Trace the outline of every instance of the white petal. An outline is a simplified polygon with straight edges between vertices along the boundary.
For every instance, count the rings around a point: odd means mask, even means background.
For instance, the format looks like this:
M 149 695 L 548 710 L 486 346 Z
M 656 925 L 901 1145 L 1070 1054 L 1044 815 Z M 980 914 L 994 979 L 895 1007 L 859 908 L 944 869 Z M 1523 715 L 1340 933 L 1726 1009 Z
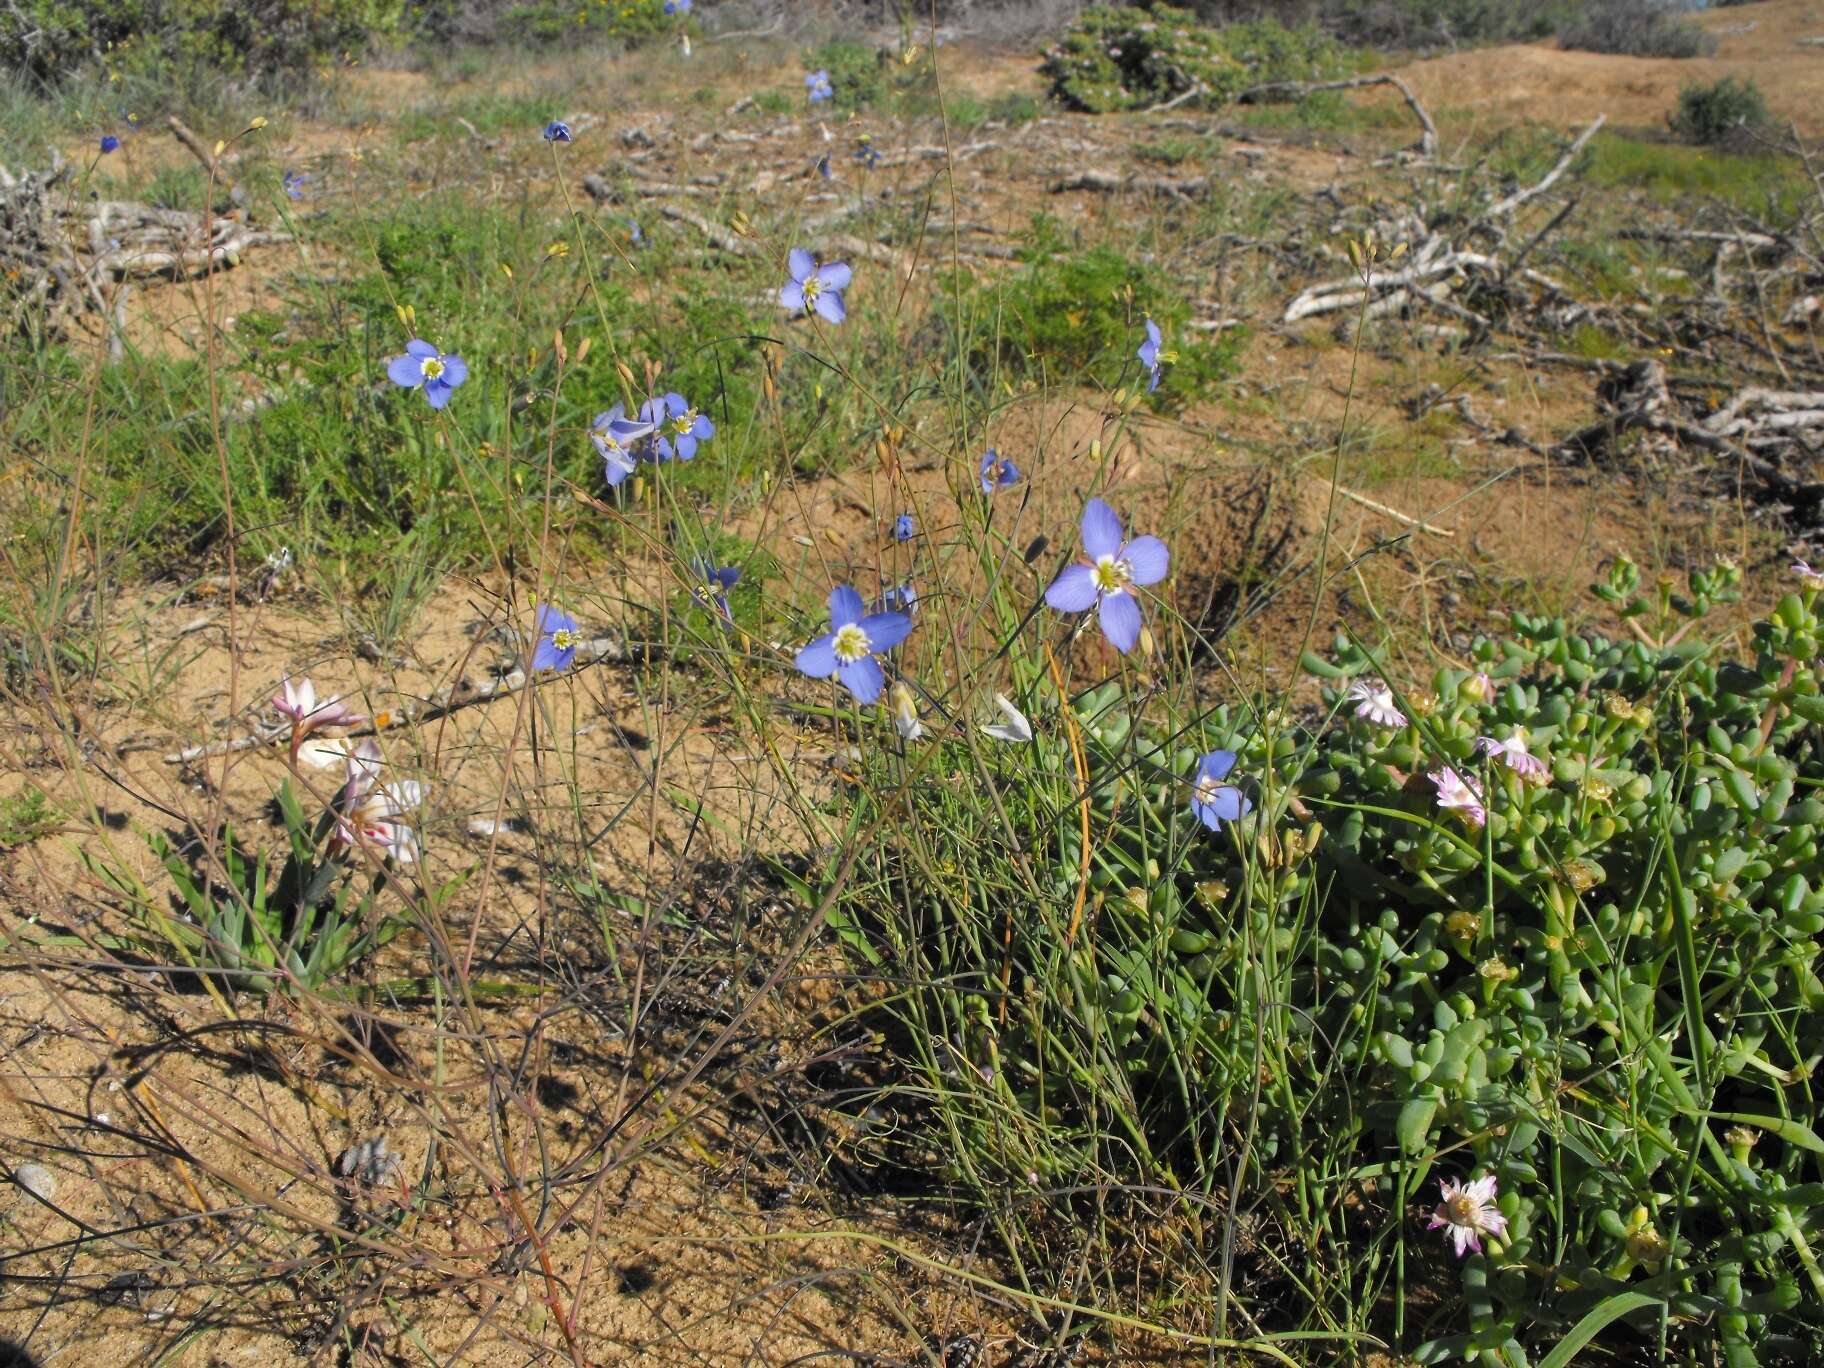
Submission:
M 1033 739 L 1033 731 L 1028 720 L 1009 699 L 997 692 L 992 699 L 1005 719 L 1005 723 L 982 726 L 982 731 L 991 738 L 1012 743 L 1030 743 Z

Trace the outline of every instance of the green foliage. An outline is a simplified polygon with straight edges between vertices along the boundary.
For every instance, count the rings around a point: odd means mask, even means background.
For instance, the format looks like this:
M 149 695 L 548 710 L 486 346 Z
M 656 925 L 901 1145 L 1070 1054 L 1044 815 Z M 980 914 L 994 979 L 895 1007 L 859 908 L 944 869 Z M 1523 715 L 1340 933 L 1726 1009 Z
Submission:
M 806 72 L 827 71 L 833 94 L 831 102 L 835 107 L 847 109 L 861 108 L 878 102 L 888 92 L 888 74 L 883 53 L 871 47 L 848 40 L 832 40 L 806 52 L 804 59 Z
M 1727 75 L 1712 84 L 1687 86 L 1680 93 L 1678 108 L 1668 120 L 1671 131 L 1689 142 L 1712 146 L 1749 141 L 1748 135 L 1764 130 L 1770 123 L 1770 114 L 1761 90 L 1751 78 L 1742 80 Z
M 1149 107 L 1196 90 L 1195 101 L 1207 107 L 1223 104 L 1250 87 L 1277 82 L 1319 79 L 1343 68 L 1342 50 L 1314 29 L 1291 30 L 1271 19 L 1233 24 L 1216 31 L 1199 26 L 1189 12 L 1156 2 L 1133 8 L 1090 7 L 1075 20 L 1057 45 L 1046 52 L 1040 71 L 1050 80 L 1052 97 L 1071 109 L 1100 113 Z
M 957 341 L 957 353 L 983 382 L 1043 379 L 1055 383 L 1092 382 L 1109 388 L 1122 383 L 1144 389 L 1144 372 L 1135 358 L 1147 317 L 1159 325 L 1174 356 L 1152 401 L 1160 408 L 1174 409 L 1199 396 L 1232 371 L 1242 338 L 1236 330 L 1212 341 L 1188 336 L 1189 305 L 1156 268 L 1136 261 L 1115 247 L 1100 245 L 1079 251 L 1069 249 L 1057 221 L 1041 216 L 1035 220 L 1023 266 L 991 287 L 971 292 L 964 308 L 947 307 L 946 318 Z
M 338 821 L 334 811 L 326 810 L 313 827 L 287 782 L 276 797 L 288 837 L 283 857 L 258 851 L 233 829 L 224 829 L 216 861 L 205 862 L 203 850 L 178 851 L 163 834 L 148 834 L 147 844 L 163 866 L 187 915 L 174 919 L 133 877 L 88 853 L 84 857 L 93 872 L 126 895 L 138 932 L 148 944 L 175 951 L 180 962 L 237 991 L 265 992 L 287 988 L 318 992 L 402 931 L 404 922 L 376 911 L 375 900 L 386 880 L 364 877 L 358 865 L 322 849 Z
M 1716 198 L 1781 223 L 1790 222 L 1810 197 L 1802 167 L 1795 158 L 1765 152 L 1719 155 L 1717 150 L 1599 135 L 1592 143 L 1593 159 L 1588 174 L 1598 185 L 1636 187 L 1667 203 L 1687 203 L 1694 197 Z M 1549 158 L 1541 156 L 1535 164 L 1549 166 Z
M 499 28 L 486 40 L 508 42 L 537 48 L 604 40 L 635 46 L 673 35 L 678 31 L 679 19 L 664 13 L 662 0 L 529 0 L 506 8 L 499 21 Z
M 1644 592 L 1625 561 L 1598 591 L 1636 632 L 1619 641 L 1518 614 L 1505 637 L 1476 641 L 1468 669 L 1445 667 L 1395 693 L 1411 723 L 1387 729 L 1354 719 L 1344 685 L 1384 667 L 1352 639 L 1305 663 L 1327 686 L 1331 720 L 1305 727 L 1266 700 L 1189 715 L 1107 684 L 1062 700 L 1034 669 L 1018 702 L 1035 719 L 1069 711 L 1050 735 L 992 756 L 993 803 L 956 800 L 960 745 L 904 779 L 889 752 L 863 789 L 901 803 L 837 922 L 872 973 L 906 986 L 899 1045 L 938 1105 L 951 1179 L 996 1195 L 1093 1182 L 1259 1193 L 1297 1230 L 1359 1199 L 1346 1268 L 1311 1266 L 1284 1324 L 1345 1316 L 1386 1277 L 1391 1248 L 1365 1221 L 1379 1202 L 1395 1227 L 1447 1177 L 1495 1174 L 1509 1231 L 1498 1252 L 1463 1264 L 1469 1328 L 1418 1348 L 1423 1363 L 1550 1343 L 1613 1318 L 1650 1337 L 1669 1298 L 1676 1357 L 1815 1361 L 1824 1348 L 1824 1304 L 1800 1229 L 1820 1192 L 1813 1067 L 1824 1054 L 1824 893 L 1819 590 L 1788 594 L 1756 628 L 1744 659 L 1703 635 L 1706 613 L 1735 598 L 1740 573 L 1728 565 Z M 1189 813 L 1186 777 L 1209 746 L 1231 747 L 1252 813 L 1214 834 Z M 1489 795 L 1486 827 L 1439 807 L 1431 777 L 1449 764 Z M 1530 780 L 1480 755 L 1477 737 L 1520 735 L 1549 768 Z
M 267 76 L 296 75 L 399 29 L 405 11 L 403 0 L 136 0 L 23 0 L 0 9 L 0 68 L 51 82 L 74 74 L 86 64 L 100 59 L 112 70 L 158 72 L 168 85 L 172 70 Z
M 28 784 L 15 793 L 0 799 L 0 853 L 28 843 L 56 828 L 60 820 L 60 815 L 40 788 Z

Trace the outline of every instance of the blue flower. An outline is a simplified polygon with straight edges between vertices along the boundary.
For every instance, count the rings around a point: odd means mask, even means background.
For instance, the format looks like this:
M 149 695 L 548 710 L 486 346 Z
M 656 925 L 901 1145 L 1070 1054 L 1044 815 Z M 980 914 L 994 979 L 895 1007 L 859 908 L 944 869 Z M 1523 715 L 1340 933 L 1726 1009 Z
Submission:
M 431 407 L 440 410 L 447 404 L 453 391 L 467 380 L 469 370 L 460 356 L 442 354 L 433 344 L 414 338 L 408 344 L 405 355 L 392 358 L 387 369 L 388 378 L 401 388 L 416 389 L 422 388 Z
M 560 120 L 553 120 L 543 129 L 543 137 L 547 142 L 558 143 L 570 143 L 572 139 L 572 131 L 567 122 Z
M 295 201 L 301 200 L 303 196 L 303 187 L 310 177 L 306 174 L 299 172 L 286 172 L 282 179 L 282 187 L 289 198 Z
M 816 169 L 821 178 L 828 180 L 834 178 L 829 154 L 825 153 L 816 164 Z
M 781 306 L 793 311 L 814 311 L 830 323 L 839 325 L 847 317 L 842 294 L 851 284 L 852 273 L 848 264 L 837 262 L 819 266 L 811 253 L 801 248 L 793 248 L 788 255 L 789 281 L 781 287 L 778 298 Z
M 1143 618 L 1133 589 L 1163 580 L 1169 565 L 1169 549 L 1156 537 L 1144 536 L 1124 541 L 1121 519 L 1106 502 L 1091 498 L 1082 514 L 1081 535 L 1088 561 L 1067 567 L 1045 591 L 1046 602 L 1059 612 L 1081 612 L 1096 606 L 1102 631 L 1116 650 L 1126 654 L 1138 641 Z
M 883 612 L 865 616 L 862 597 L 850 586 L 837 586 L 829 598 L 832 631 L 806 645 L 797 654 L 796 667 L 811 678 L 826 678 L 834 674 L 860 703 L 871 704 L 878 700 L 884 685 L 884 674 L 874 656 L 899 644 L 911 633 L 911 618 L 902 612 Z
M 646 402 L 639 413 L 642 422 L 652 424 L 655 429 L 654 443 L 660 461 L 693 459 L 700 442 L 715 436 L 714 422 L 690 406 L 680 394 L 672 392 Z
M 834 93 L 827 70 L 820 70 L 805 74 L 804 81 L 809 102 L 814 103 L 831 100 Z
M 99 145 L 101 154 L 108 154 L 117 150 L 121 144 L 119 137 L 111 134 L 101 136 Z
M 1223 783 L 1233 768 L 1237 758 L 1232 750 L 1216 750 L 1203 755 L 1199 761 L 1192 784 L 1190 805 L 1193 812 L 1208 829 L 1216 832 L 1224 822 L 1234 822 L 1251 810 L 1252 803 L 1235 785 Z
M 984 494 L 992 494 L 998 489 L 1006 489 L 1019 481 L 1020 473 L 1016 465 L 1009 459 L 1000 458 L 994 449 L 988 449 L 982 459 L 980 469 L 980 486 Z
M 863 134 L 860 138 L 858 145 L 853 154 L 854 159 L 862 163 L 868 169 L 873 169 L 879 165 L 882 156 L 873 144 L 870 135 Z
M 912 514 L 908 512 L 897 516 L 894 526 L 894 536 L 896 541 L 903 543 L 912 539 L 916 534 L 915 522 Z
M 625 419 L 623 406 L 617 403 L 610 410 L 597 414 L 592 424 L 590 439 L 604 459 L 606 483 L 611 487 L 617 486 L 633 472 L 638 462 L 649 451 L 649 441 L 656 429 L 653 423 Z
M 688 14 L 692 8 L 692 0 L 665 0 L 663 7 L 663 13 L 669 15 Z
M 899 612 L 911 616 L 916 612 L 919 600 L 914 586 L 909 583 L 902 586 L 889 588 L 883 591 L 880 605 L 882 612 Z
M 642 228 L 636 219 L 628 219 L 630 245 L 636 248 L 643 248 L 646 244 Z
M 704 607 L 714 609 L 725 623 L 732 624 L 733 618 L 727 594 L 740 579 L 740 570 L 734 567 L 717 567 L 707 559 L 700 558 L 693 562 L 693 572 L 698 581 L 692 592 L 693 598 Z
M 1156 391 L 1159 385 L 1161 376 L 1161 355 L 1162 335 L 1157 325 L 1150 318 L 1145 321 L 1146 339 L 1138 349 L 1137 356 L 1141 363 L 1148 370 L 1150 378 L 1148 392 Z
M 548 670 L 561 672 L 571 665 L 581 640 L 575 619 L 547 604 L 538 606 L 536 614 L 538 637 L 533 656 L 531 669 L 535 673 Z

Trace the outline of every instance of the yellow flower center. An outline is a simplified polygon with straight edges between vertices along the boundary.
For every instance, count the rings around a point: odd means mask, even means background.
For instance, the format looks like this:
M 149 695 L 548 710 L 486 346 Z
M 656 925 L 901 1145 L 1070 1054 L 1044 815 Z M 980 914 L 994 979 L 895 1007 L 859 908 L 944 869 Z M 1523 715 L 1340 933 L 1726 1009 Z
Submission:
M 858 624 L 851 623 L 838 628 L 834 635 L 832 650 L 838 660 L 844 663 L 855 663 L 868 657 L 871 653 L 871 644 L 868 637 Z
M 1098 591 L 1104 594 L 1122 593 L 1132 580 L 1132 572 L 1126 561 L 1117 559 L 1111 555 L 1104 555 L 1098 558 L 1092 570 L 1093 581 Z
M 824 289 L 824 283 L 817 275 L 813 274 L 802 283 L 802 292 L 807 305 L 816 300 Z
M 441 377 L 446 369 L 445 364 L 441 358 L 432 357 L 424 359 L 421 363 L 421 375 L 426 380 L 432 380 Z
M 1211 776 L 1204 776 L 1197 781 L 1194 791 L 1194 795 L 1197 802 L 1204 805 L 1208 805 L 1213 803 L 1222 786 L 1220 782 Z
M 580 639 L 579 635 L 571 629 L 561 628 L 554 630 L 551 637 L 553 646 L 560 651 L 570 650 L 579 643 Z
M 1476 1224 L 1480 1206 L 1474 1199 L 1465 1194 L 1460 1194 L 1449 1199 L 1445 1204 L 1448 1221 L 1460 1226 L 1471 1226 Z
M 689 434 L 697 421 L 698 413 L 693 407 L 672 420 L 672 427 L 674 434 L 681 436 Z

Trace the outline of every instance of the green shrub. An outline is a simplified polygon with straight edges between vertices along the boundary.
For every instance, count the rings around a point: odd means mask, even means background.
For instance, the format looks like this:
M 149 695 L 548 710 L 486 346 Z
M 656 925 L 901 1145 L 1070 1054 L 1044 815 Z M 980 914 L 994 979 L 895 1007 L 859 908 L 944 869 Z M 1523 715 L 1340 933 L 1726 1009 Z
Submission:
M 1709 55 L 1716 51 L 1716 43 L 1698 24 L 1674 14 L 1665 0 L 1593 0 L 1557 29 L 1562 48 L 1613 54 L 1680 59 Z
M 1286 1327 L 1358 1315 L 1356 1298 L 1388 1273 L 1391 1229 L 1423 1230 L 1407 1213 L 1436 1200 L 1438 1179 L 1494 1174 L 1509 1227 L 1501 1248 L 1462 1265 L 1470 1329 L 1416 1347 L 1417 1361 L 1525 1362 L 1520 1345 L 1548 1347 L 1590 1310 L 1628 1290 L 1647 1294 L 1624 1313 L 1628 1334 L 1658 1335 L 1667 1297 L 1678 1361 L 1815 1362 L 1824 1346 L 1824 1303 L 1806 1289 L 1817 1270 L 1799 1227 L 1819 1195 L 1812 1068 L 1824 1053 L 1824 881 L 1817 661 L 1824 642 L 1816 587 L 1782 598 L 1742 659 L 1700 629 L 1710 606 L 1733 600 L 1740 573 L 1727 565 L 1644 595 L 1625 561 L 1598 592 L 1640 630 L 1620 641 L 1516 613 L 1506 636 L 1476 641 L 1469 662 L 1394 689 L 1409 722 L 1387 728 L 1357 718 L 1344 686 L 1383 668 L 1351 640 L 1305 665 L 1328 683 L 1328 716 L 1303 725 L 1269 700 L 1182 714 L 1115 681 L 1061 699 L 1043 666 L 1009 661 L 1040 739 L 998 749 L 978 777 L 959 742 L 909 774 L 886 749 L 858 792 L 880 795 L 882 848 L 868 854 L 837 927 L 871 973 L 911 991 L 894 1007 L 953 1181 L 1009 1207 L 1097 1184 L 1227 1194 L 1296 1229 L 1355 1208 L 1335 1259 L 1296 1237 L 1236 1266 L 1238 1281 L 1265 1280 L 1289 1258 L 1305 1273 L 1277 1310 Z M 1186 802 L 1199 751 L 1215 746 L 1240 756 L 1230 777 L 1253 809 L 1218 832 L 1200 827 Z M 1489 795 L 1485 826 L 1439 804 L 1446 765 Z M 1532 780 L 1480 753 L 1476 738 L 1518 736 L 1547 767 Z
M 1189 305 L 1156 268 L 1133 260 L 1112 246 L 1101 245 L 1082 251 L 1069 250 L 1055 221 L 1042 217 L 1035 221 L 1023 266 L 991 287 L 971 295 L 971 315 L 959 318 L 952 305 L 947 320 L 956 336 L 957 350 L 981 381 L 1047 379 L 1051 382 L 1144 385 L 1144 374 L 1134 357 L 1148 317 L 1160 326 L 1173 357 L 1152 400 L 1158 408 L 1174 409 L 1199 396 L 1232 371 L 1242 337 L 1234 331 L 1215 342 L 1188 337 Z
M 1058 44 L 1046 53 L 1040 70 L 1051 82 L 1051 96 L 1069 108 L 1097 113 L 1150 107 L 1195 90 L 1198 104 L 1221 105 L 1254 85 L 1322 78 L 1343 68 L 1342 50 L 1314 29 L 1291 30 L 1270 19 L 1230 25 L 1218 31 L 1199 26 L 1190 13 L 1158 2 L 1131 8 L 1091 7 L 1078 16 Z
M 613 0 L 609 3 L 579 3 L 575 0 L 532 0 L 506 9 L 493 32 L 483 34 L 478 41 L 500 41 L 534 47 L 550 47 L 586 41 L 617 41 L 633 47 L 675 34 L 679 20 L 663 13 L 663 0 Z
M 102 59 L 111 67 L 161 74 L 167 84 L 173 72 L 201 71 L 262 77 L 306 74 L 323 61 L 363 48 L 374 38 L 399 31 L 405 0 L 124 0 L 19 0 L 0 9 L 0 67 L 47 82 L 71 75 L 93 60 Z
M 1727 75 L 1712 84 L 1688 86 L 1681 91 L 1678 108 L 1668 121 L 1673 132 L 1688 141 L 1711 146 L 1750 141 L 1748 135 L 1767 126 L 1771 119 L 1762 91 L 1752 79 L 1738 80 Z
M 831 102 L 837 108 L 854 109 L 876 104 L 889 93 L 891 75 L 886 54 L 872 47 L 846 40 L 832 40 L 806 52 L 803 58 L 806 72 L 822 70 L 827 72 L 833 94 Z

